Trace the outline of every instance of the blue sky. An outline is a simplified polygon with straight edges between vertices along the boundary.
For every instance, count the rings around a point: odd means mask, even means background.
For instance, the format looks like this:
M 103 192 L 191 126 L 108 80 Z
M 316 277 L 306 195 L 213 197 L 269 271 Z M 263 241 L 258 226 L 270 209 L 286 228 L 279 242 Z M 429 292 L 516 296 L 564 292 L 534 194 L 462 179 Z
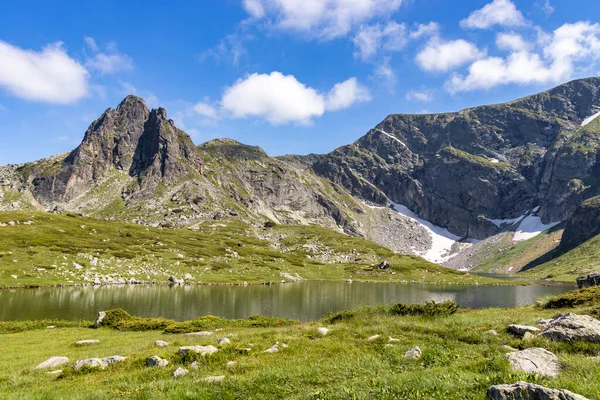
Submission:
M 0 25 L 0 164 L 30 161 L 71 150 L 78 145 L 90 123 L 109 107 L 114 107 L 130 92 L 146 99 L 150 107 L 163 106 L 180 127 L 190 134 L 197 144 L 222 136 L 263 147 L 270 155 L 322 153 L 356 140 L 389 114 L 453 111 L 472 106 L 506 101 L 542 90 L 574 78 L 600 75 L 600 2 L 589 0 L 570 2 L 562 0 L 469 0 L 463 1 L 431 0 L 212 0 L 167 2 L 161 1 L 62 1 L 58 3 L 25 0 L 3 4 Z

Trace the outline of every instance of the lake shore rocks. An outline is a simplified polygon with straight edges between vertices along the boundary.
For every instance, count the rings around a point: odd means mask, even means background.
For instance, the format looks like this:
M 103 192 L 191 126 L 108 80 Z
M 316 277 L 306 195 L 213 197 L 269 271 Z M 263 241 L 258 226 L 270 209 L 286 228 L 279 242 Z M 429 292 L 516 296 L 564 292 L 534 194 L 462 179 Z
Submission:
M 514 384 L 493 385 L 487 391 L 487 395 L 490 400 L 515 400 L 519 399 L 536 400 L 588 400 L 587 398 L 564 389 L 552 389 L 539 385 L 520 381 Z
M 560 364 L 558 358 L 554 354 L 547 350 L 542 348 L 531 348 L 520 351 L 516 351 L 505 354 L 505 358 L 509 361 L 510 367 L 517 371 L 520 371 L 553 377 L 557 377 L 560 371 Z
M 596 343 L 600 343 L 600 321 L 590 316 L 584 315 L 580 315 L 573 313 L 567 313 L 556 317 L 547 324 L 541 334 L 543 336 L 554 340 L 563 341 L 574 341 L 581 340 Z

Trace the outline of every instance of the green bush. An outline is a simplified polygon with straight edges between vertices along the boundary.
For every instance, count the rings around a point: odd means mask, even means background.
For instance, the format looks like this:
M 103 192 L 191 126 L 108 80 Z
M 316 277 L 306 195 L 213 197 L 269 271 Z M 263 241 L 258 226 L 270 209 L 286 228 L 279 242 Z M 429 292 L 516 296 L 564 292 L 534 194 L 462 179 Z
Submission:
M 277 225 L 274 221 L 270 220 L 269 220 L 265 222 L 264 225 L 265 228 L 272 228 L 276 226 Z
M 398 303 L 391 306 L 390 311 L 393 315 L 399 315 L 403 316 L 410 315 L 439 316 L 448 316 L 457 312 L 460 307 L 458 304 L 452 301 L 448 301 L 437 303 L 434 301 L 429 301 L 423 305 L 419 304 L 407 305 L 402 303 Z
M 571 308 L 579 306 L 596 305 L 600 303 L 600 287 L 589 287 L 564 293 L 554 297 L 545 304 L 544 308 L 548 309 L 567 308 Z

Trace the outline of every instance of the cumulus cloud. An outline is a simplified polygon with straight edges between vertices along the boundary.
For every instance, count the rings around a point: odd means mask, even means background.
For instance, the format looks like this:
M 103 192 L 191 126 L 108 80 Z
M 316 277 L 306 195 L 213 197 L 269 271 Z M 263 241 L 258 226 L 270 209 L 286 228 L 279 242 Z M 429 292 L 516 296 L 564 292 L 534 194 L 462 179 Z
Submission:
M 279 29 L 299 32 L 324 39 L 331 39 L 345 36 L 355 27 L 377 16 L 390 14 L 400 8 L 403 0 L 260 0 L 244 0 L 243 5 L 246 11 L 255 19 L 267 18 Z
M 292 75 L 284 75 L 279 72 L 275 71 L 270 74 L 260 74 L 256 73 L 239 80 L 225 90 L 221 103 L 222 108 L 234 118 L 258 117 L 264 119 L 273 124 L 282 124 L 292 122 L 303 124 L 310 124 L 313 118 L 322 116 L 327 110 L 337 110 L 348 107 L 358 102 L 371 100 L 367 89 L 361 86 L 355 78 L 350 79 L 334 86 L 328 94 L 324 95 L 300 82 Z
M 101 52 L 94 38 L 85 36 L 84 39 L 85 43 L 94 54 L 93 56 L 88 58 L 86 65 L 88 68 L 99 71 L 102 74 L 112 74 L 133 69 L 133 62 L 131 58 L 125 54 L 119 52 L 115 43 L 111 43 L 107 46 L 105 52 Z
M 338 110 L 347 108 L 357 103 L 371 101 L 371 96 L 369 90 L 358 82 L 357 78 L 353 77 L 343 82 L 336 84 L 327 95 L 325 105 L 327 110 Z
M 451 92 L 458 92 L 485 89 L 507 84 L 538 84 L 557 83 L 571 78 L 580 71 L 584 71 L 597 64 L 600 60 L 600 24 L 593 24 L 586 22 L 579 22 L 574 24 L 565 24 L 557 29 L 550 35 L 544 34 L 540 35 L 543 48 L 536 52 L 521 50 L 514 51 L 505 58 L 495 57 L 489 57 L 475 61 L 469 68 L 466 75 L 454 74 L 446 84 L 447 89 Z
M 429 102 L 433 100 L 433 95 L 429 89 L 423 89 L 419 90 L 412 90 L 408 91 L 406 95 L 406 99 L 410 101 Z
M 216 108 L 212 105 L 205 101 L 204 101 L 196 103 L 193 107 L 193 110 L 198 114 L 204 117 L 211 119 L 217 119 L 218 117 L 218 112 Z
M 514 33 L 498 33 L 496 39 L 496 44 L 500 50 L 517 51 L 521 51 L 528 50 L 530 46 L 522 37 L 521 35 Z
M 435 72 L 444 72 L 465 64 L 479 58 L 483 57 L 485 53 L 479 50 L 476 45 L 462 39 L 450 41 L 441 41 L 438 37 L 434 37 L 416 56 L 416 60 L 419 66 L 426 71 Z
M 513 2 L 509 0 L 494 0 L 493 2 L 486 5 L 482 8 L 471 13 L 467 18 L 462 20 L 460 24 L 463 28 L 478 29 L 486 29 L 495 25 L 512 27 L 525 25 L 526 21 L 521 12 L 518 10 Z
M 25 50 L 0 40 L 0 86 L 14 95 L 23 99 L 62 104 L 75 102 L 85 96 L 89 91 L 88 78 L 88 72 L 82 65 L 67 54 L 61 43 L 50 44 L 38 52 L 31 50 Z

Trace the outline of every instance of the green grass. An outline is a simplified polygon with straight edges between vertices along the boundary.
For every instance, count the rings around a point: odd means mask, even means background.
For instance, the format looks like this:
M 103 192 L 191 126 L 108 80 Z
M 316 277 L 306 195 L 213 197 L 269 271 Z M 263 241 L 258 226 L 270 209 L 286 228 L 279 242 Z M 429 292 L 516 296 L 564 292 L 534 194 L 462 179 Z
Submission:
M 18 287 L 84 283 L 92 281 L 95 277 L 130 280 L 166 282 L 169 276 L 183 277 L 186 273 L 192 275 L 191 281 L 197 283 L 241 283 L 278 282 L 290 275 L 309 280 L 340 280 L 344 279 L 384 281 L 452 282 L 469 284 L 492 281 L 444 268 L 417 257 L 399 255 L 370 241 L 348 236 L 322 227 L 281 225 L 265 228 L 261 224 L 250 225 L 239 222 L 206 222 L 193 229 L 161 229 L 120 222 L 105 221 L 73 215 L 33 212 L 0 212 L 0 223 L 7 224 L 12 221 L 14 226 L 0 226 L 0 287 Z M 382 260 L 387 260 L 393 268 L 382 272 L 374 267 Z
M 553 342 L 542 337 L 525 342 L 506 333 L 506 327 L 512 323 L 535 325 L 537 321 L 571 309 L 549 310 L 534 306 L 509 309 L 461 310 L 451 315 L 423 316 L 397 316 L 391 306 L 363 308 L 334 315 L 317 322 L 279 326 L 254 327 L 231 324 L 225 320 L 220 321 L 222 330 L 208 337 L 189 337 L 183 334 L 168 334 L 161 331 L 121 331 L 108 327 L 97 329 L 74 327 L 34 329 L 0 335 L 2 354 L 0 358 L 0 399 L 121 399 L 232 399 L 236 398 L 253 399 L 485 399 L 485 392 L 490 385 L 524 380 L 555 388 L 565 388 L 592 399 L 600 398 L 600 361 L 594 357 L 600 354 L 600 344 Z M 517 348 L 544 347 L 558 355 L 562 370 L 558 378 L 541 377 L 512 371 L 504 357 L 504 344 Z M 100 371 L 73 372 L 72 365 L 78 359 L 119 355 L 128 357 L 127 361 Z M 209 357 L 182 357 L 175 354 L 180 345 L 217 345 L 217 337 L 229 336 L 232 344 L 220 347 L 219 352 Z M 50 356 L 68 356 L 71 361 L 57 377 L 32 369 Z M 155 354 L 170 361 L 166 369 L 150 369 L 145 366 L 145 359 Z M 422 348 L 423 356 L 417 360 L 404 359 L 403 353 L 415 346 Z M 178 379 L 171 378 L 172 371 L 179 366 L 190 369 L 190 374 Z M 85 347 L 74 346 L 74 342 L 82 339 L 99 339 L 99 344 Z M 289 345 L 275 354 L 263 353 L 277 341 Z M 225 381 L 210 384 L 201 380 L 207 376 L 224 375 Z M 169 347 L 157 348 L 153 342 L 159 339 L 169 342 Z M 325 337 L 316 331 L 319 326 L 326 326 L 331 330 Z M 197 371 L 188 366 L 196 359 L 200 363 Z M 382 335 L 378 340 L 366 341 L 371 335 Z M 486 332 L 491 328 L 500 333 L 497 337 Z M 252 347 L 247 354 L 236 349 Z M 233 367 L 226 367 L 228 360 L 237 362 Z M 387 342 L 391 335 L 398 342 Z
M 484 157 L 475 155 L 458 149 L 451 146 L 446 146 L 440 150 L 440 154 L 446 155 L 450 155 L 451 157 L 466 160 L 466 161 L 490 168 L 499 169 L 507 169 L 510 167 L 508 163 L 500 162 L 495 163 Z

